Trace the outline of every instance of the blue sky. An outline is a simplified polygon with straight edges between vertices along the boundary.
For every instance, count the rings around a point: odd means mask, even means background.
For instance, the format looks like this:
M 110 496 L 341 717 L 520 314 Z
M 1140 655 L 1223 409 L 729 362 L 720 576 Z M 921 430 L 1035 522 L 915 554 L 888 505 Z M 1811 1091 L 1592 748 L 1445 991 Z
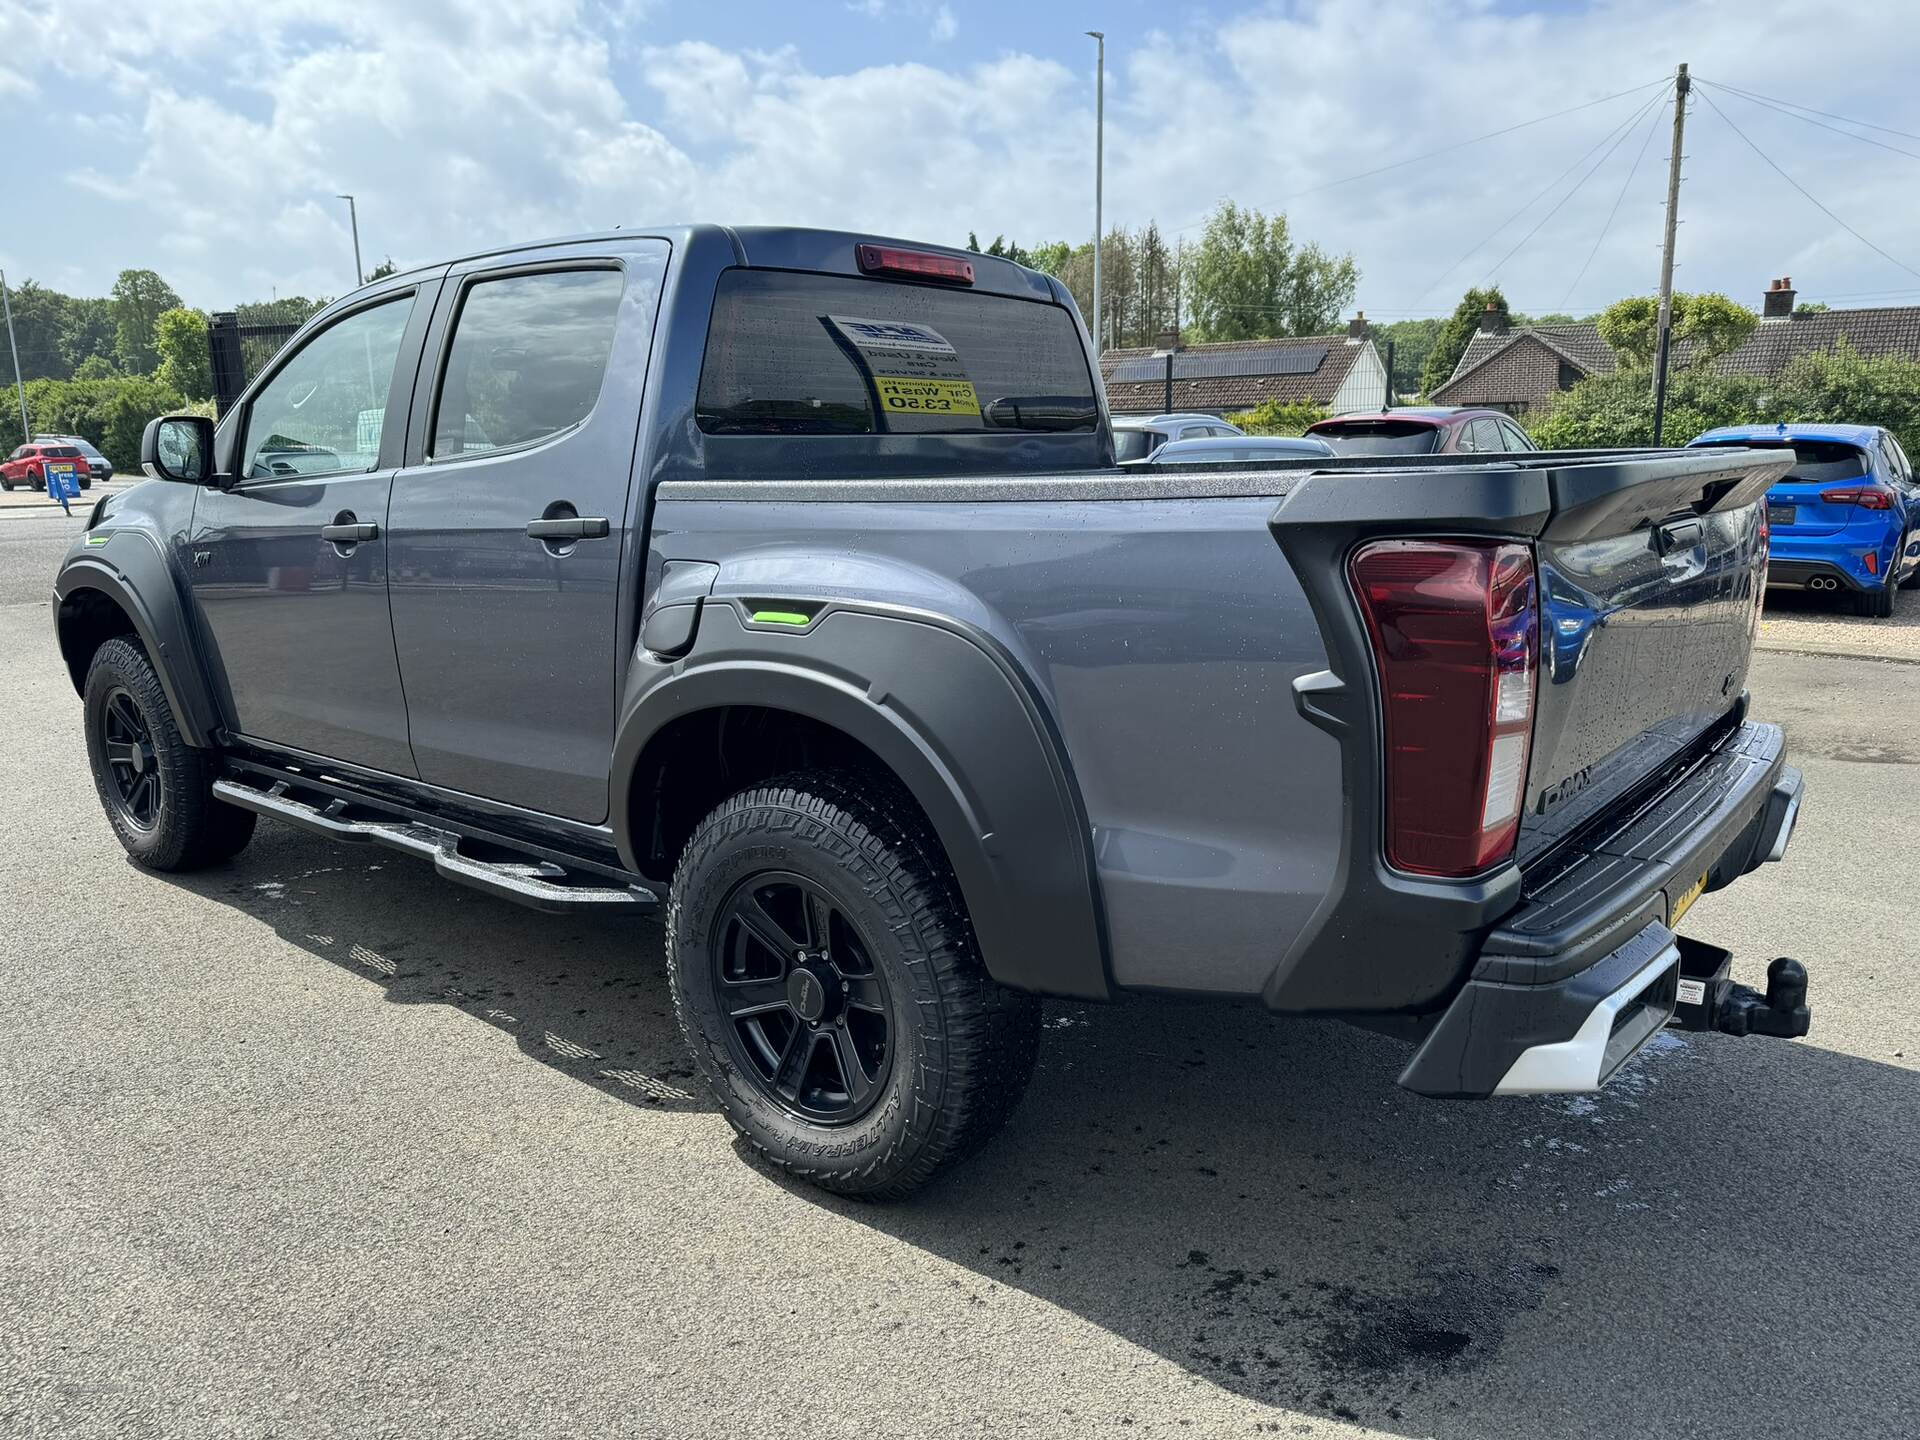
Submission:
M 838 225 L 937 240 L 1006 232 L 1026 243 L 1091 233 L 1092 44 L 1082 30 L 1108 31 L 1108 218 L 1185 233 L 1222 197 L 1289 213 L 1297 235 L 1358 260 L 1360 305 L 1378 318 L 1445 311 L 1468 285 L 1497 280 L 1520 309 L 1590 309 L 1654 286 L 1667 139 L 1657 83 L 1682 58 L 1710 80 L 1889 127 L 1823 129 L 1722 87 L 1690 114 L 1679 284 L 1755 302 L 1771 277 L 1792 274 L 1803 295 L 1849 304 L 1920 302 L 1920 139 L 1920 104 L 1910 0 L 1863 0 L 1825 9 L 1787 0 L 1596 0 L 1583 4 L 1346 0 L 1206 4 L 901 0 L 338 0 L 317 9 L 307 0 L 0 0 L 0 132 L 7 140 L 0 264 L 10 277 L 102 294 L 123 265 L 157 268 L 193 303 L 216 309 L 271 293 L 334 294 L 352 282 L 343 190 L 357 194 L 366 259 L 419 263 L 488 244 L 625 223 L 687 218 Z M 1876 254 L 1770 170 L 1729 123 L 1887 255 Z M 1512 133 L 1358 181 L 1347 178 L 1511 125 Z M 43 208 L 44 219 L 21 223 L 20 196 Z M 1537 125 L 1525 121 L 1629 91 Z

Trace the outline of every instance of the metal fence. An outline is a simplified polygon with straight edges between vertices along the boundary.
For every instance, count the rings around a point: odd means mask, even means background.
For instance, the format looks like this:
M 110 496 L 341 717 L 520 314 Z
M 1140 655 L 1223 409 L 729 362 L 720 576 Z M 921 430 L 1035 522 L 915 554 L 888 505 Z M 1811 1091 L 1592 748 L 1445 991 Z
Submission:
M 208 341 L 217 415 L 224 416 L 254 377 L 262 371 L 299 328 L 299 323 L 283 322 L 259 324 L 242 324 L 236 312 L 218 312 L 209 319 Z

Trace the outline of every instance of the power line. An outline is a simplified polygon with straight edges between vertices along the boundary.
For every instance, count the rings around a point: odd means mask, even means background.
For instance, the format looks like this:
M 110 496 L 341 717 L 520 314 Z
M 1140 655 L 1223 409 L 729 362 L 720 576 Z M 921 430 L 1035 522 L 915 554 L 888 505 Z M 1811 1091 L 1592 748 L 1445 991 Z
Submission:
M 1663 76 L 1658 79 L 1573 106 L 1511 125 L 1379 167 L 1319 184 L 1300 191 L 1280 202 L 1280 210 L 1301 198 L 1428 160 L 1555 119 L 1645 91 L 1651 87 L 1668 83 L 1672 77 Z M 1210 217 L 1204 217 L 1167 232 L 1178 235 L 1203 226 Z
M 1617 134 L 1627 133 L 1638 123 L 1644 110 L 1659 102 L 1656 98 L 1636 107 L 1624 124 L 1614 126 L 1570 165 L 1439 274 L 1415 297 L 1422 300 L 1510 225 L 1517 221 L 1550 193 Z
M 1772 169 L 1826 216 L 1855 238 L 1886 260 L 1910 274 L 1920 277 L 1920 271 L 1898 259 L 1869 239 L 1816 198 L 1769 156 L 1739 128 L 1716 102 L 1708 91 L 1702 90 L 1702 97 L 1738 137 Z
M 1612 207 L 1588 255 L 1559 303 L 1564 309 L 1573 291 L 1584 277 L 1606 237 L 1643 160 L 1664 108 L 1660 106 L 1651 112 L 1645 137 Z
M 1637 110 L 1625 127 L 1621 129 L 1611 145 L 1574 185 L 1488 272 L 1488 284 L 1492 283 L 1501 268 L 1531 240 L 1586 183 L 1623 143 L 1641 116 Z M 1644 108 L 1657 115 L 1660 108 L 1655 100 Z
M 1920 161 L 1920 153 L 1849 131 L 1790 109 L 1781 104 L 1750 95 L 1728 86 L 1717 86 L 1721 90 L 1740 95 L 1750 102 L 1784 115 L 1844 137 Z
M 1706 82 L 1719 88 L 1752 100 L 1757 100 L 1792 109 L 1805 111 L 1847 124 L 1875 130 L 1920 142 L 1920 135 L 1862 120 L 1855 119 L 1819 110 L 1799 103 L 1761 95 L 1721 81 L 1714 80 Z M 1704 78 L 1695 76 L 1696 81 Z

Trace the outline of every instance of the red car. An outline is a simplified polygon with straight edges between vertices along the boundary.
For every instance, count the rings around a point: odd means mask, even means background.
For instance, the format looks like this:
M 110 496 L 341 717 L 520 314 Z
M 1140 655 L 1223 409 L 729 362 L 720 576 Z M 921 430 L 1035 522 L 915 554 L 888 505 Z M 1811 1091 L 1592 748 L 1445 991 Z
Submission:
M 56 469 L 70 468 L 77 477 L 79 488 L 85 490 L 91 487 L 91 472 L 87 457 L 76 446 L 44 443 L 29 443 L 16 448 L 0 466 L 0 488 L 10 492 L 18 485 L 23 484 L 34 490 L 46 491 L 46 468 L 50 465 Z
M 1325 441 L 1339 455 L 1377 455 L 1530 452 L 1538 449 L 1519 424 L 1499 410 L 1444 407 L 1408 407 L 1373 413 L 1345 414 L 1319 422 L 1307 428 L 1306 434 Z

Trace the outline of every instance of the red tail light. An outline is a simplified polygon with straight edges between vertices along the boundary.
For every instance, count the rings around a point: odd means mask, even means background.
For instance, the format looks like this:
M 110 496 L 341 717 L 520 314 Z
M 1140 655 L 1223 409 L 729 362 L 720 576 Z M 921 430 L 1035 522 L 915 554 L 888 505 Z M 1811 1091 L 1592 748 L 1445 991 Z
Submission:
M 1872 510 L 1890 510 L 1893 505 L 1893 497 L 1888 490 L 1874 486 L 1831 489 L 1820 492 L 1820 500 L 1825 503 L 1839 505 L 1855 505 Z
M 974 284 L 974 268 L 971 262 L 952 256 L 867 243 L 856 245 L 856 257 L 860 270 L 870 274 L 893 274 L 970 285 Z
M 1386 857 L 1397 869 L 1454 878 L 1476 874 L 1511 856 L 1520 826 L 1532 729 L 1539 636 L 1534 562 L 1528 546 L 1498 542 L 1391 540 L 1368 543 L 1354 554 L 1349 571 L 1370 637 L 1382 700 L 1386 764 Z

